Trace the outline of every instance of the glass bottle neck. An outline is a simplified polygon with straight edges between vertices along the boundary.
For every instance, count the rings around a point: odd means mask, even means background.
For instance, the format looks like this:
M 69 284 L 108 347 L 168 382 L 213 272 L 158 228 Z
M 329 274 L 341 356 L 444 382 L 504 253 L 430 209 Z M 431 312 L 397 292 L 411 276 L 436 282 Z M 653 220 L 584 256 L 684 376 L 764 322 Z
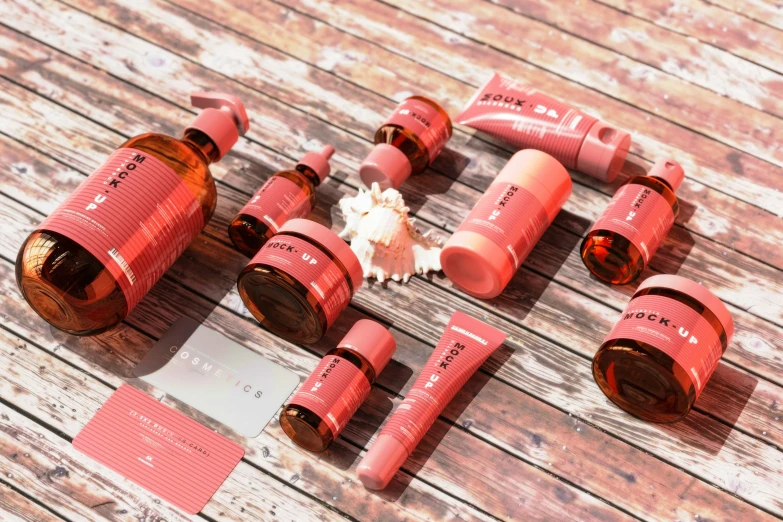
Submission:
M 321 182 L 321 180 L 314 170 L 305 165 L 299 164 L 295 166 L 295 170 L 299 173 L 308 181 L 314 186 L 317 187 Z
M 197 129 L 190 128 L 185 130 L 185 132 L 181 141 L 190 147 L 202 156 L 207 165 L 216 162 L 220 159 L 220 153 L 217 147 L 211 139 L 203 132 Z

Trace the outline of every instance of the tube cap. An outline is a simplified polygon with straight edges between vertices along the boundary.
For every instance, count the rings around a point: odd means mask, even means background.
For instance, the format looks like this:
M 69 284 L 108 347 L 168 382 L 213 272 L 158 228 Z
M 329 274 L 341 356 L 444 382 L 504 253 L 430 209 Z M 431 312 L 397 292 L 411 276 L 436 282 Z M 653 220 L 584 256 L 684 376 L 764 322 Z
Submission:
M 601 121 L 596 121 L 591 127 L 581 146 L 577 160 L 577 170 L 585 173 L 606 182 L 612 182 L 618 175 L 628 154 L 631 142 L 630 134 L 624 131 L 608 125 Z
M 382 190 L 389 188 L 399 188 L 411 174 L 412 168 L 410 161 L 402 151 L 393 145 L 382 143 L 376 145 L 362 163 L 359 170 L 360 178 L 367 188 L 371 187 L 373 182 L 377 182 Z
M 723 302 L 709 290 L 705 287 L 696 282 L 680 276 L 674 275 L 656 275 L 648 278 L 638 287 L 636 292 L 650 288 L 664 288 L 674 290 L 683 293 L 696 300 L 711 311 L 718 319 L 726 332 L 727 340 L 727 345 L 730 342 L 734 332 L 734 322 L 729 311 Z
M 292 219 L 283 224 L 278 233 L 292 232 L 300 234 L 310 238 L 319 243 L 334 255 L 342 264 L 348 272 L 352 283 L 354 294 L 361 287 L 363 280 L 363 270 L 359 261 L 356 255 L 351 249 L 349 245 L 330 229 L 316 222 L 306 219 Z
M 204 109 L 186 129 L 198 129 L 207 135 L 217 147 L 221 159 L 231 149 L 238 139 L 248 131 L 250 125 L 248 117 L 242 102 L 235 96 L 223 93 L 211 92 L 193 92 L 191 96 L 191 102 L 193 106 Z
M 297 166 L 302 165 L 310 168 L 316 173 L 321 181 L 322 181 L 330 174 L 331 168 L 328 161 L 332 156 L 335 150 L 334 147 L 326 144 L 320 152 L 308 152 L 301 158 L 297 165 Z
M 500 294 L 512 278 L 517 269 L 510 260 L 506 252 L 496 243 L 478 232 L 468 231 L 458 229 L 445 244 L 440 255 L 442 270 L 453 283 L 468 294 L 484 299 L 493 298 Z M 512 183 L 528 190 L 540 203 L 547 214 L 548 223 L 551 223 L 571 193 L 572 183 L 567 171 L 558 161 L 548 154 L 537 150 L 527 149 L 516 153 L 503 168 L 493 183 Z M 520 265 L 525 259 L 519 259 Z
M 362 484 L 369 489 L 378 490 L 384 489 L 389 483 L 408 457 L 406 449 L 399 441 L 388 435 L 380 435 L 359 464 L 357 468 L 357 475 Z
M 396 341 L 385 326 L 371 320 L 363 319 L 356 322 L 339 343 L 338 347 L 350 348 L 363 356 L 372 366 L 376 375 L 380 374 L 391 359 L 396 350 Z
M 672 159 L 663 159 L 656 162 L 648 173 L 648 176 L 657 178 L 665 181 L 675 192 L 679 187 L 685 178 L 684 170 L 679 163 Z

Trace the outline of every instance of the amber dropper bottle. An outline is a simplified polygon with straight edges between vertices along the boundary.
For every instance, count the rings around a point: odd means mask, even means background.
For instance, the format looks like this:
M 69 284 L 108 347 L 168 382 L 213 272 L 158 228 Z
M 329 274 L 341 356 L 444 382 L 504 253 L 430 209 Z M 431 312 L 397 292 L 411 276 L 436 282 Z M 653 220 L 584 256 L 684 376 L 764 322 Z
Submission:
M 25 241 L 20 249 L 15 265 L 17 285 L 28 304 L 51 325 L 70 334 L 81 335 L 97 334 L 114 326 L 124 318 L 202 230 L 215 212 L 217 193 L 208 165 L 221 159 L 249 128 L 248 117 L 240 100 L 227 94 L 198 92 L 191 96 L 192 105 L 204 109 L 186 129 L 181 139 L 154 133 L 139 135 L 125 142 L 58 207 Z
M 278 172 L 268 179 L 231 222 L 228 231 L 230 239 L 237 249 L 248 257 L 253 257 L 261 248 L 280 228 L 288 220 L 307 217 L 316 205 L 316 188 L 330 173 L 329 161 L 335 150 L 331 145 L 327 145 L 319 152 L 307 152 L 293 170 L 286 170 Z
M 598 278 L 611 284 L 622 285 L 633 282 L 643 271 L 671 228 L 679 212 L 679 203 L 674 193 L 684 180 L 684 172 L 680 164 L 670 158 L 655 163 L 647 176 L 632 177 L 620 187 L 607 207 L 588 233 L 581 246 L 581 257 L 587 268 Z

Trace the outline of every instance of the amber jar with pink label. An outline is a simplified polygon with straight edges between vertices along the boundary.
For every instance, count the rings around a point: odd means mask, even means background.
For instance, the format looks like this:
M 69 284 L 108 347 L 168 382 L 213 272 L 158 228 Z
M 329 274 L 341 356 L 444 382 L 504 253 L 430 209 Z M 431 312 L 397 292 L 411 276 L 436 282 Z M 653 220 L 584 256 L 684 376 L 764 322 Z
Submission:
M 601 390 L 620 408 L 644 420 L 663 423 L 676 422 L 686 416 L 704 388 L 726 350 L 734 332 L 733 320 L 725 304 L 706 288 L 695 282 L 676 275 L 658 275 L 649 278 L 642 283 L 597 352 L 593 360 L 593 375 Z
M 285 170 L 276 173 L 266 181 L 234 218 L 228 228 L 229 237 L 236 248 L 248 257 L 252 257 L 280 228 L 287 220 L 307 217 L 316 205 L 316 188 L 329 174 L 331 169 L 328 161 L 334 153 L 334 148 L 328 145 L 318 152 L 307 152 L 292 170 Z
M 391 188 L 399 188 L 410 175 L 423 172 L 440 153 L 452 135 L 452 124 L 448 115 L 437 102 L 422 96 L 412 96 L 400 103 L 392 114 L 376 132 L 374 139 L 376 145 L 361 165 L 359 172 L 363 182 L 368 188 L 376 181 L 382 189 Z
M 281 412 L 280 423 L 285 433 L 298 445 L 310 451 L 324 451 L 337 437 L 367 397 L 377 377 L 391 359 L 396 349 L 396 341 L 385 327 L 376 322 L 364 319 L 356 322 L 339 344 L 324 357 Z
M 263 326 L 280 337 L 295 343 L 311 344 L 318 341 L 346 307 L 362 283 L 363 273 L 360 263 L 350 246 L 329 229 L 315 222 L 304 219 L 293 219 L 284 224 L 281 228 L 256 254 L 239 275 L 237 283 L 240 296 L 250 312 Z
M 637 279 L 665 238 L 679 213 L 679 203 L 674 193 L 684 180 L 684 172 L 680 164 L 670 158 L 655 163 L 647 176 L 631 177 L 616 193 L 605 210 L 589 231 L 581 246 L 581 257 L 586 267 L 599 279 L 612 284 L 628 284 Z

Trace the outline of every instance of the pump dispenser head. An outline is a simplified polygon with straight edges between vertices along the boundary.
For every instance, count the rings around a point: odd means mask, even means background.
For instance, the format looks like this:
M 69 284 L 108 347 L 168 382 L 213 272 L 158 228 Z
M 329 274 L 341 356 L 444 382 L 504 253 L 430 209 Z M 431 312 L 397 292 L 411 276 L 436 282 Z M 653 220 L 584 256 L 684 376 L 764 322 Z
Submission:
M 204 109 L 186 129 L 197 129 L 204 133 L 213 141 L 217 148 L 221 159 L 228 152 L 238 139 L 248 131 L 250 125 L 248 117 L 242 102 L 235 96 L 223 93 L 213 92 L 193 92 L 191 96 L 191 104 L 195 107 Z
M 676 191 L 684 179 L 684 170 L 680 164 L 672 159 L 669 158 L 663 159 L 655 163 L 648 173 L 648 177 L 654 177 L 666 182 L 671 187 L 672 191 Z
M 298 163 L 297 166 L 306 166 L 315 172 L 320 180 L 321 182 L 330 174 L 331 168 L 328 161 L 332 156 L 335 151 L 334 147 L 330 145 L 325 145 L 320 152 L 309 152 L 304 155 Z

